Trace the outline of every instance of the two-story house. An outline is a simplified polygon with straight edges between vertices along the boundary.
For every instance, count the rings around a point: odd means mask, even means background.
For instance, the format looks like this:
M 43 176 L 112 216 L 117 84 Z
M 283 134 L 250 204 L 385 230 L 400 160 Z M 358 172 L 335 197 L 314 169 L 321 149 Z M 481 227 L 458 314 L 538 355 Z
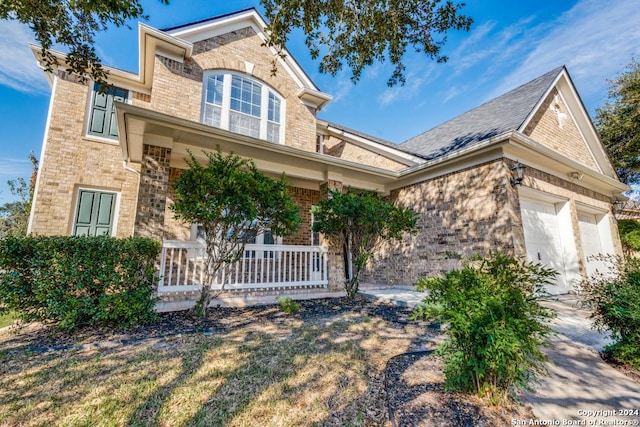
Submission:
M 619 181 L 566 69 L 561 67 L 426 132 L 397 145 L 321 119 L 317 115 L 332 97 L 318 89 L 289 53 L 282 57 L 263 45 L 265 22 L 254 8 L 164 30 L 139 24 L 139 70 L 138 74 L 107 67 L 112 90 L 101 94 L 94 83 L 82 84 L 62 66 L 46 74 L 52 91 L 39 171 L 28 232 L 43 235 L 80 235 L 147 236 L 163 241 L 159 294 L 174 299 L 197 289 L 202 267 L 197 225 L 178 223 L 171 214 L 172 183 L 185 167 L 187 149 L 205 160 L 204 151 L 217 149 L 250 158 L 268 175 L 286 174 L 303 219 L 299 232 L 292 237 L 258 236 L 230 277 L 221 278 L 231 294 L 242 298 L 287 294 L 320 293 L 341 290 L 344 277 L 339 248 L 326 248 L 311 230 L 311 208 L 331 190 L 349 187 L 376 191 L 401 205 L 413 208 L 420 216 L 418 234 L 384 246 L 366 272 L 364 282 L 384 285 L 413 284 L 419 276 L 436 274 L 460 265 L 459 258 L 497 248 L 553 267 L 560 272 L 553 294 L 571 291 L 572 283 L 599 267 L 590 255 L 621 252 L 612 206 L 627 187 Z M 271 73 L 274 57 L 277 62 L 277 73 Z

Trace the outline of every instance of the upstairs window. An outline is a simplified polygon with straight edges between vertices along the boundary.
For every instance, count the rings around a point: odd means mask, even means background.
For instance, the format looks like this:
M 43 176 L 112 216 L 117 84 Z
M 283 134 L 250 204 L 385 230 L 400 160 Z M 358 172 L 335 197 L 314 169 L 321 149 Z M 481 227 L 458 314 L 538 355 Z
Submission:
M 88 134 L 105 138 L 118 139 L 117 121 L 114 102 L 126 102 L 128 95 L 128 91 L 120 88 L 112 87 L 106 89 L 100 94 L 100 86 L 94 82 L 89 119 Z
M 243 76 L 230 73 L 205 74 L 202 119 L 204 124 L 280 144 L 283 139 L 282 134 L 282 117 L 283 101 L 276 93 L 265 85 Z

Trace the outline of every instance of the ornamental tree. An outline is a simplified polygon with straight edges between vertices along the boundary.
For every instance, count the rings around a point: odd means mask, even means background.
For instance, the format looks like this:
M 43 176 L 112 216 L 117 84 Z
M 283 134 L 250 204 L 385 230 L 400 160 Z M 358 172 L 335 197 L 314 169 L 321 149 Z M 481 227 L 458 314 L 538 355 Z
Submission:
M 637 184 L 640 180 L 640 62 L 635 58 L 627 67 L 626 71 L 619 74 L 614 80 L 610 81 L 609 98 L 605 105 L 597 110 L 595 123 L 603 143 L 622 182 L 629 184 Z
M 174 182 L 175 198 L 170 208 L 174 213 L 176 218 L 190 224 L 200 224 L 205 231 L 206 259 L 203 288 L 196 309 L 199 315 L 204 315 L 211 299 L 224 290 L 224 282 L 216 295 L 211 290 L 219 273 L 225 273 L 223 277 L 229 277 L 230 266 L 242 257 L 247 241 L 270 230 L 274 235 L 286 236 L 295 232 L 300 222 L 299 209 L 289 194 L 287 181 L 284 174 L 278 179 L 271 178 L 259 171 L 251 160 L 243 159 L 232 153 L 224 156 L 218 147 L 217 152 L 205 152 L 209 162 L 202 166 L 191 152 L 186 160 L 188 167 Z
M 330 191 L 329 197 L 320 201 L 313 211 L 315 220 L 313 231 L 322 233 L 326 237 L 335 245 L 343 248 L 345 272 L 345 290 L 349 298 L 353 300 L 359 289 L 359 276 L 370 260 L 373 254 L 384 241 L 401 239 L 405 233 L 412 233 L 416 232 L 417 215 L 413 210 L 396 206 L 392 203 L 384 200 L 372 192 L 357 192 L 350 189 L 346 192 Z

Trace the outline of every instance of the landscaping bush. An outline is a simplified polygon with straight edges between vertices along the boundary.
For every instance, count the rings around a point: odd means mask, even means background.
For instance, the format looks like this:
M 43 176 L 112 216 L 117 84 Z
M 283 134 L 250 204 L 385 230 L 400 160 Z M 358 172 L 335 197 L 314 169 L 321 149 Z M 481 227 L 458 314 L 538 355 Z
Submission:
M 609 330 L 616 342 L 606 348 L 614 358 L 621 362 L 640 367 L 640 258 L 602 257 L 609 266 L 609 271 L 603 272 L 598 272 L 588 279 L 582 282 L 579 291 L 587 308 L 591 310 L 591 317 L 594 321 L 594 325 L 599 331 Z
M 287 314 L 293 315 L 298 313 L 300 309 L 300 304 L 295 301 L 289 297 L 277 297 L 277 301 L 281 310 Z
M 463 269 L 450 271 L 442 278 L 420 278 L 418 288 L 428 292 L 423 304 L 414 311 L 414 318 L 435 319 L 447 324 L 447 337 L 437 350 L 444 358 L 445 385 L 448 389 L 485 395 L 496 401 L 506 398 L 510 389 L 526 389 L 533 375 L 544 372 L 546 357 L 539 347 L 546 344 L 551 330 L 547 322 L 555 316 L 554 311 L 539 304 L 539 297 L 544 294 L 544 286 L 550 283 L 557 273 L 538 264 L 531 264 L 495 251 L 486 258 L 476 258 L 465 262 Z
M 126 327 L 152 321 L 157 317 L 154 310 L 156 282 L 154 276 L 154 264 L 159 254 L 160 246 L 158 242 L 144 238 L 119 239 L 108 237 L 35 237 L 10 237 L 0 240 L 0 307 L 17 313 L 25 321 L 58 321 L 61 328 L 70 329 L 85 325 L 100 324 L 115 324 Z

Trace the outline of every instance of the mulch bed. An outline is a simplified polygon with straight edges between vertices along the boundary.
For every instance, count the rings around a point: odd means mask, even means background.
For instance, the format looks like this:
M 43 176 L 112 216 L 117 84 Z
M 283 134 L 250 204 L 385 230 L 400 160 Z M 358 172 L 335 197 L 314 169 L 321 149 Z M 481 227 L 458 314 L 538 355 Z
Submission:
M 212 308 L 204 319 L 194 317 L 188 312 L 163 313 L 159 323 L 124 330 L 120 329 L 96 327 L 80 329 L 70 334 L 56 329 L 49 325 L 27 325 L 3 342 L 8 351 L 20 351 L 26 348 L 36 352 L 58 350 L 99 343 L 127 344 L 142 340 L 197 333 L 211 334 L 228 331 L 260 322 L 288 322 L 295 319 L 311 322 L 321 321 L 343 314 L 357 314 L 382 318 L 399 326 L 410 322 L 411 309 L 386 304 L 372 303 L 363 299 L 350 303 L 343 299 L 319 299 L 315 300 L 298 301 L 301 307 L 298 314 L 290 315 L 281 311 L 278 306 L 258 306 L 243 308 Z M 423 348 L 415 348 L 415 352 L 396 356 L 389 360 L 383 378 L 373 379 L 383 391 L 377 393 L 378 407 L 370 410 L 387 412 L 385 425 L 400 426 L 491 426 L 510 425 L 513 419 L 535 419 L 529 409 L 510 403 L 494 407 L 478 397 L 445 391 L 441 360 Z M 439 327 L 433 327 L 425 323 L 425 335 L 433 339 L 440 334 Z

